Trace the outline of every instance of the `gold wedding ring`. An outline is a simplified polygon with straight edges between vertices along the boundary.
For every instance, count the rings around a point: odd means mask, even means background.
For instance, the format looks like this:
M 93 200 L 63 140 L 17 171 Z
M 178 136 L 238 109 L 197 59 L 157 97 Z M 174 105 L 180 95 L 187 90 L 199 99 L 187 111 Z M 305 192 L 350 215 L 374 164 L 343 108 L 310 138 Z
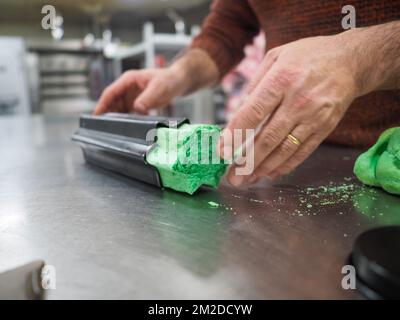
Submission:
M 292 134 L 288 134 L 287 138 L 296 145 L 299 146 L 300 146 L 302 142 L 297 138 L 293 135 Z

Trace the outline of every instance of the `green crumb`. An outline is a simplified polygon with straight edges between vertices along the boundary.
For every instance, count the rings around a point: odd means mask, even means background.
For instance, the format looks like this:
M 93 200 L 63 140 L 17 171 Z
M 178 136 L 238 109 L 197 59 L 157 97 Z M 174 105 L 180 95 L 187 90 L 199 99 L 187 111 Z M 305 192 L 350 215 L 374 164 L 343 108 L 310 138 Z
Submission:
M 324 201 L 319 204 L 326 206 L 324 205 L 333 205 L 337 202 L 333 201 Z
M 327 185 L 318 186 L 314 187 L 307 187 L 300 191 L 303 193 L 298 198 L 299 205 L 311 209 L 316 204 L 321 206 L 325 206 L 341 204 L 348 203 L 352 198 L 355 192 L 360 188 L 357 184 L 349 183 L 341 183 L 337 184 L 331 180 Z M 314 204 L 311 204 L 311 199 Z
M 249 201 L 252 202 L 260 203 L 264 203 L 264 201 L 256 199 L 250 198 Z
M 217 203 L 212 201 L 209 201 L 208 203 L 211 207 L 216 208 L 220 207 L 221 206 Z
M 166 128 L 162 127 L 157 129 L 157 141 L 154 148 L 149 151 L 146 157 L 146 161 L 158 170 L 163 188 L 167 187 L 182 192 L 193 194 L 200 186 L 205 185 L 212 187 L 217 187 L 221 178 L 225 173 L 227 168 L 227 164 L 217 156 L 216 147 L 220 134 L 220 130 L 217 126 L 211 125 L 193 125 L 185 124 L 177 128 Z

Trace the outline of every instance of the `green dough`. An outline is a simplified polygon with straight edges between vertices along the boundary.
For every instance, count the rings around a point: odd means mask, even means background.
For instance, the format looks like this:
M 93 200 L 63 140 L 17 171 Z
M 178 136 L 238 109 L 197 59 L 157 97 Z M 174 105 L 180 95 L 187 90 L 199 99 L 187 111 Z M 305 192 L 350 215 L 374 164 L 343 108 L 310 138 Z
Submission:
M 400 127 L 397 127 L 386 130 L 380 137 L 374 146 L 372 147 L 366 152 L 360 155 L 356 161 L 354 168 L 354 173 L 360 181 L 367 185 L 381 187 L 387 192 L 400 195 Z
M 207 203 L 211 206 L 209 207 L 218 208 L 220 205 L 218 203 L 211 201 L 210 201 Z
M 227 165 L 216 154 L 216 145 L 218 141 L 220 133 L 220 129 L 216 126 L 210 125 L 193 125 L 185 124 L 177 128 L 164 128 L 162 127 L 157 129 L 157 141 L 155 147 L 150 150 L 146 157 L 148 163 L 157 168 L 160 176 L 163 187 L 167 187 L 175 190 L 192 194 L 202 185 L 207 185 L 213 187 L 217 187 L 221 178 L 226 171 Z

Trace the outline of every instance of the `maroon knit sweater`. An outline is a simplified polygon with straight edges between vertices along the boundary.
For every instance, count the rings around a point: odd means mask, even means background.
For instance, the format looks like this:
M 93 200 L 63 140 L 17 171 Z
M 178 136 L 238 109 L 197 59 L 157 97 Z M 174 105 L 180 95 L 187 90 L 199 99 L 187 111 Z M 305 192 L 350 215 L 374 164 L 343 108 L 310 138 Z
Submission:
M 349 4 L 353 5 L 356 10 L 356 21 L 357 27 L 362 27 L 379 24 L 400 19 L 400 0 L 359 0 L 355 1 L 343 0 L 326 0 L 322 1 L 314 0 L 215 0 L 212 5 L 210 13 L 204 23 L 201 34 L 195 38 L 192 47 L 206 50 L 218 66 L 221 77 L 239 63 L 244 56 L 244 46 L 252 42 L 253 37 L 262 29 L 265 33 L 267 38 L 267 50 L 306 37 L 324 35 L 330 35 L 343 32 L 341 24 L 343 16 L 341 12 L 342 7 Z M 381 132 L 387 128 L 400 125 L 400 90 L 392 91 L 378 91 L 356 99 L 350 107 L 338 126 L 326 141 L 351 146 L 370 146 L 375 142 Z

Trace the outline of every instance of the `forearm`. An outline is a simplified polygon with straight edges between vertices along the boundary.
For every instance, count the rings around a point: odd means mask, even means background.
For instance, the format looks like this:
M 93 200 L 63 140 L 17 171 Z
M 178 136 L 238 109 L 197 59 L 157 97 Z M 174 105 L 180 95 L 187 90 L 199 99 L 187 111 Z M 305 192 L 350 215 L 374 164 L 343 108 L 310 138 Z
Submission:
M 355 58 L 353 64 L 356 76 L 356 81 L 359 88 L 360 95 L 366 94 L 372 91 L 379 90 L 400 89 L 400 21 L 395 21 L 390 23 L 352 30 L 343 33 L 343 37 L 347 37 L 349 45 L 353 48 Z
M 190 49 L 173 63 L 169 68 L 178 79 L 181 90 L 180 94 L 183 95 L 189 94 L 202 88 L 211 86 L 216 84 L 219 78 L 219 74 L 218 69 L 215 63 L 208 54 L 207 52 L 201 49 L 193 48 L 195 49 Z

